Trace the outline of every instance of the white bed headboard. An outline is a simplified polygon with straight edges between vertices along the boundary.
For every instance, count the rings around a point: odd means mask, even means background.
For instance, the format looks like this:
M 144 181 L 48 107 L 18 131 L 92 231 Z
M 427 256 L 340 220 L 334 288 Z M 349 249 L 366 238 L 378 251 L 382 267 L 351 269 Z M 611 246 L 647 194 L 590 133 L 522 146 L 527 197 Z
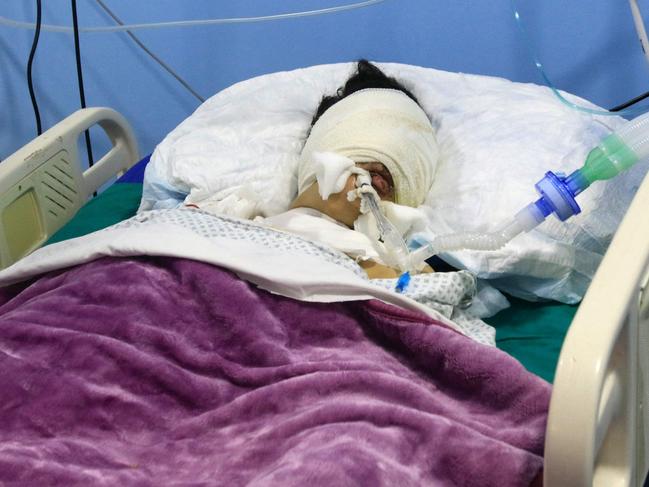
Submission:
M 70 219 L 97 189 L 115 175 L 126 170 L 138 161 L 139 155 L 136 140 L 129 124 L 123 116 L 110 108 L 88 108 L 77 111 L 45 132 L 0 163 L 0 269 L 4 268 L 37 248 Z M 78 158 L 77 141 L 80 135 L 96 123 L 108 134 L 113 147 L 90 168 L 83 171 Z

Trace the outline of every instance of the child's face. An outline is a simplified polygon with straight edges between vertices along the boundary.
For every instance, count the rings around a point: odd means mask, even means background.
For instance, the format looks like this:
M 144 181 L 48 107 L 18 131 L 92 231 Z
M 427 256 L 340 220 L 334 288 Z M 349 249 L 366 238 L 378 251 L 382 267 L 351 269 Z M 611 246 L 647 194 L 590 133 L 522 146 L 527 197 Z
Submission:
M 326 201 L 322 199 L 319 192 L 319 187 L 317 182 L 311 185 L 292 202 L 291 208 L 308 207 L 318 210 L 330 217 L 352 228 L 356 220 L 360 215 L 360 199 L 358 198 L 350 202 L 347 198 L 348 193 L 356 188 L 356 176 L 352 175 L 348 179 L 342 191 L 330 195 Z M 382 200 L 395 201 L 395 191 L 392 177 L 384 165 L 378 162 L 370 162 L 368 163 L 358 163 L 357 166 L 366 170 L 370 173 L 373 186 Z
M 352 175 L 348 179 L 346 184 L 342 191 L 338 193 L 330 195 L 326 201 L 323 201 L 323 207 L 320 211 L 352 228 L 354 223 L 360 215 L 360 199 L 358 198 L 351 202 L 347 198 L 347 193 L 356 188 L 356 176 Z M 357 166 L 368 171 L 372 179 L 372 185 L 381 199 L 389 201 L 394 201 L 394 184 L 390 174 L 383 164 L 376 162 L 358 163 Z

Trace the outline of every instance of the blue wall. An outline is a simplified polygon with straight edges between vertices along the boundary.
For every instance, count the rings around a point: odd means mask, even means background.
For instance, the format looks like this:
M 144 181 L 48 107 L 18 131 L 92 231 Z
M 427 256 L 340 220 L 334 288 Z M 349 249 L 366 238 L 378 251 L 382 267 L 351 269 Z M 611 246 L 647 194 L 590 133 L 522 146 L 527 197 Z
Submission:
M 499 76 L 522 82 L 542 82 L 517 29 L 510 0 L 387 0 L 374 6 L 344 13 L 263 23 L 136 31 L 141 40 L 183 76 L 205 98 L 237 81 L 265 73 L 323 63 L 348 61 L 363 57 L 380 61 L 402 62 L 448 70 Z M 604 0 L 517 0 L 530 36 L 553 82 L 560 88 L 589 99 L 609 108 L 649 89 L 649 68 L 639 47 L 627 2 Z M 163 136 L 194 111 L 199 102 L 146 55 L 124 33 L 114 34 L 85 33 L 80 37 L 88 106 L 111 106 L 126 116 L 134 127 L 143 154 L 150 153 Z M 35 124 L 24 73 L 34 31 L 0 26 L 0 159 L 5 158 L 35 136 Z M 127 23 L 262 15 L 340 5 L 352 0 L 223 0 L 216 2 L 209 0 L 105 0 L 111 9 Z M 34 66 L 34 81 L 45 130 L 79 107 L 72 34 L 42 32 Z M 35 19 L 35 0 L 4 0 L 0 5 L 0 16 L 26 21 Z M 82 26 L 113 25 L 112 21 L 93 0 L 78 0 L 79 21 Z M 71 26 L 70 1 L 43 1 L 43 23 Z

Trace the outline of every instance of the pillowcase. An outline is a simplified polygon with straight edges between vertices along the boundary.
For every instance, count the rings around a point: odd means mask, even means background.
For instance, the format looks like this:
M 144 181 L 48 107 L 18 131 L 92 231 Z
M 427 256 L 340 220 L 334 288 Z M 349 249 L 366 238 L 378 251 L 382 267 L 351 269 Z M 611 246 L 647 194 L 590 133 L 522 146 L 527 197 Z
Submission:
M 625 120 L 615 116 L 594 116 L 568 108 L 556 99 L 548 88 L 492 77 L 454 73 L 408 65 L 375 63 L 387 74 L 398 79 L 416 95 L 437 131 L 440 159 L 433 185 L 421 209 L 425 212 L 432 233 L 439 234 L 461 231 L 490 231 L 538 197 L 533 186 L 549 170 L 568 173 L 582 166 L 587 154 L 604 136 L 621 126 Z M 234 85 L 207 100 L 156 147 L 145 173 L 141 210 L 178 206 L 187 195 L 198 200 L 209 196 L 221 205 L 221 212 L 232 215 L 242 208 L 272 216 L 286 210 L 297 191 L 297 162 L 314 112 L 323 95 L 334 93 L 355 69 L 356 62 L 319 66 L 261 76 Z M 518 236 L 499 251 L 462 251 L 441 255 L 449 263 L 472 272 L 510 294 L 530 300 L 550 299 L 573 304 L 581 299 L 649 165 L 645 162 L 607 182 L 596 182 L 577 198 L 583 212 L 562 223 L 552 216 L 530 233 Z M 565 93 L 569 100 L 592 107 L 587 101 Z M 256 206 L 247 205 L 250 194 L 258 195 Z

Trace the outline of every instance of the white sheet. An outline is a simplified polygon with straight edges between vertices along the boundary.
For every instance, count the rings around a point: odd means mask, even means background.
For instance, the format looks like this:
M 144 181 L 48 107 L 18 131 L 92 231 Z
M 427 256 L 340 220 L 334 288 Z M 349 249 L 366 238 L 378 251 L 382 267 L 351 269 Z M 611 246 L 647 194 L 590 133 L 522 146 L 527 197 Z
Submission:
M 224 220 L 198 210 L 179 209 L 154 211 L 139 215 L 106 229 L 81 237 L 53 244 L 40 249 L 0 272 L 0 287 L 31 278 L 50 271 L 84 263 L 106 256 L 127 256 L 146 255 L 184 257 L 218 265 L 233 271 L 242 278 L 270 292 L 305 301 L 328 302 L 363 300 L 375 298 L 404 308 L 422 312 L 461 332 L 458 326 L 438 312 L 411 299 L 373 284 L 365 278 L 363 272 L 347 256 L 332 249 L 296 236 L 272 231 L 253 222 L 235 219 L 226 219 L 230 225 L 242 225 L 260 228 L 259 237 L 251 239 L 234 238 L 220 227 L 209 228 L 215 219 Z

